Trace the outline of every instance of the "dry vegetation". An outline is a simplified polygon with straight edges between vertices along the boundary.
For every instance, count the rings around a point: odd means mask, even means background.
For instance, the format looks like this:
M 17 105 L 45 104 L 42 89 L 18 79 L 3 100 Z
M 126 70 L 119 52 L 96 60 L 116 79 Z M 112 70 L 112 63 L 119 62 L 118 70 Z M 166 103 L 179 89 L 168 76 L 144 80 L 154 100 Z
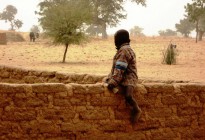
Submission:
M 67 73 L 84 73 L 106 75 L 109 73 L 112 65 L 112 59 L 116 51 L 114 45 L 112 36 L 107 40 L 93 39 L 89 42 L 80 46 L 73 45 L 69 47 L 66 60 L 66 63 L 61 63 L 63 58 L 64 46 L 54 46 L 50 44 L 47 40 L 40 39 L 35 42 L 29 42 L 28 33 L 23 33 L 23 37 L 25 38 L 26 42 L 8 42 L 7 45 L 0 45 L 0 65 L 6 65 L 16 67 L 20 67 L 26 69 L 31 69 L 51 71 L 55 71 Z M 194 39 L 176 38 L 145 37 L 135 38 L 131 37 L 131 45 L 135 52 L 137 56 L 138 74 L 140 79 L 161 80 L 177 80 L 195 82 L 205 82 L 205 41 L 200 42 L 196 44 Z M 177 45 L 178 54 L 177 61 L 177 65 L 168 65 L 162 64 L 163 57 L 162 52 L 169 44 L 171 40 Z

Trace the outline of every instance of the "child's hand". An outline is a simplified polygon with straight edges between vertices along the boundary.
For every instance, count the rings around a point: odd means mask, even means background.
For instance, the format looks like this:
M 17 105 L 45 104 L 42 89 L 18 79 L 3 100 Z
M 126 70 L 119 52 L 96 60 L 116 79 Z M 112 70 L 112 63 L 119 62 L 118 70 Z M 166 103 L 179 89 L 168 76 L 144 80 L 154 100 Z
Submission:
M 115 87 L 113 84 L 108 84 L 108 89 L 111 90 Z

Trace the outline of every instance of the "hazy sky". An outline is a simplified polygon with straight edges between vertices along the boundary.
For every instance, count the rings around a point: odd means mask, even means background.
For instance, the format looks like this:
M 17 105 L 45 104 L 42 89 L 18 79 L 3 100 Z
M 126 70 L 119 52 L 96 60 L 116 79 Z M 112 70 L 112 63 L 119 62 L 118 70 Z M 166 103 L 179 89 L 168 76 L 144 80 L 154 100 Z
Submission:
M 175 23 L 179 23 L 180 19 L 184 18 L 185 11 L 184 7 L 186 4 L 191 2 L 193 0 L 147 0 L 147 7 L 143 7 L 139 5 L 129 2 L 128 1 L 125 5 L 125 9 L 127 12 L 127 19 L 121 21 L 117 27 L 110 29 L 109 27 L 108 32 L 109 34 L 113 34 L 116 30 L 123 28 L 128 30 L 134 26 L 138 26 L 144 29 L 143 33 L 147 35 L 158 35 L 158 31 L 160 30 L 164 30 L 169 29 L 175 30 Z M 24 24 L 20 30 L 21 31 L 29 31 L 33 24 L 34 25 L 38 25 L 38 16 L 34 14 L 34 11 L 39 9 L 38 8 L 37 6 L 40 1 L 41 0 L 0 0 L 0 12 L 2 12 L 4 8 L 8 5 L 12 5 L 16 7 L 18 11 L 16 18 L 22 20 Z M 5 21 L 0 21 L 0 29 L 7 29 L 10 27 L 8 23 L 3 22 Z

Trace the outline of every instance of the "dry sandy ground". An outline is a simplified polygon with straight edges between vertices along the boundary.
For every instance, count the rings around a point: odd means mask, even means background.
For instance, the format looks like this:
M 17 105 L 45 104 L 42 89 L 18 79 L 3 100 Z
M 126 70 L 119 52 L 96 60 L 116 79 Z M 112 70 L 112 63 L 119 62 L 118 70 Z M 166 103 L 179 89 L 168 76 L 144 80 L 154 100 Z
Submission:
M 116 51 L 113 42 L 113 38 L 109 38 L 111 39 L 105 40 L 97 39 L 93 40 L 86 44 L 79 46 L 71 45 L 68 50 L 66 59 L 66 63 L 61 63 L 63 58 L 64 46 L 57 46 L 51 45 L 47 42 L 42 40 L 38 40 L 34 43 L 29 41 L 18 43 L 10 42 L 6 45 L 0 45 L 0 65 L 4 65 L 23 68 L 26 69 L 31 69 L 51 71 L 56 71 L 64 73 L 84 73 L 102 75 L 107 75 L 110 71 L 112 64 L 112 59 Z M 131 45 L 135 52 L 137 56 L 137 60 L 138 74 L 140 79 L 161 80 L 177 80 L 195 82 L 205 82 L 205 41 L 200 42 L 196 44 L 194 39 L 172 38 L 146 37 L 148 38 L 132 38 Z M 162 51 L 166 49 L 170 42 L 171 41 L 177 45 L 178 54 L 177 59 L 177 65 L 168 65 L 162 64 L 163 56 Z

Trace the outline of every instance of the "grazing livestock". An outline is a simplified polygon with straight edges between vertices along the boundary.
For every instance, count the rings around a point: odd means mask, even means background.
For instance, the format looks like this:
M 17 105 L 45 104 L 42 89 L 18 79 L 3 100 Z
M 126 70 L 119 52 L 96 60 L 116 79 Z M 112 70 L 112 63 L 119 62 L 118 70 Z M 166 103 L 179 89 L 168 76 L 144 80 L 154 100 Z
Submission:
M 35 42 L 35 36 L 34 32 L 30 32 L 29 37 L 30 35 L 30 42 Z

